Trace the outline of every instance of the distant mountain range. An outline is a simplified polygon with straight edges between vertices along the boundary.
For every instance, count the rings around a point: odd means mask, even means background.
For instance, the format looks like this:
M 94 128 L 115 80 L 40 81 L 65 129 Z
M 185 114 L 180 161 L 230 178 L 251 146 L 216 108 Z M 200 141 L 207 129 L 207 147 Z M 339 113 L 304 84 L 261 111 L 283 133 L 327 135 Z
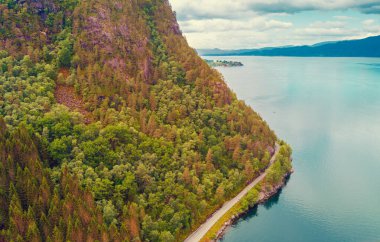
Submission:
M 283 56 L 306 57 L 380 57 L 380 35 L 363 39 L 355 40 L 337 41 L 325 42 L 307 46 L 293 46 L 273 47 L 257 49 L 224 50 L 218 49 L 199 49 L 198 53 L 203 56 Z

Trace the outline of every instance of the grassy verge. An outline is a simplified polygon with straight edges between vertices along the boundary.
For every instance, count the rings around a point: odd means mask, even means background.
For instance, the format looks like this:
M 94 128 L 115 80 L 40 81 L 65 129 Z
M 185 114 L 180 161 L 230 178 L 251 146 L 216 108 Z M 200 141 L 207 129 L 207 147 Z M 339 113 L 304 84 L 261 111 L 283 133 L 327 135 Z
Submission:
M 222 216 L 206 234 L 201 240 L 201 242 L 206 242 L 211 240 L 215 238 L 219 230 L 223 227 L 226 222 L 230 221 L 230 220 L 233 216 L 237 216 L 252 207 L 256 204 L 259 198 L 259 192 L 261 185 L 262 184 L 259 184 L 253 188 L 248 192 L 246 196 L 236 204 L 226 213 Z

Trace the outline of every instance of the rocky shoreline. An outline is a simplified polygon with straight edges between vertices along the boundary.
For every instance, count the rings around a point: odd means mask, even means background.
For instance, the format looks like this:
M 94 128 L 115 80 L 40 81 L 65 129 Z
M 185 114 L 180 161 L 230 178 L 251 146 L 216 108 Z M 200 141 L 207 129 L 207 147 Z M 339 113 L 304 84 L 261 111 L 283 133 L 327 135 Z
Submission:
M 292 173 L 294 173 L 294 172 L 293 168 L 290 172 L 285 175 L 280 183 L 269 191 L 264 192 L 260 192 L 259 199 L 253 206 L 250 206 L 248 210 L 232 216 L 230 220 L 225 223 L 224 224 L 221 229 L 217 232 L 214 240 L 211 240 L 215 242 L 221 239 L 224 235 L 228 228 L 238 221 L 241 217 L 245 215 L 249 210 L 258 205 L 263 204 L 278 193 L 281 189 L 285 187 L 286 184 Z

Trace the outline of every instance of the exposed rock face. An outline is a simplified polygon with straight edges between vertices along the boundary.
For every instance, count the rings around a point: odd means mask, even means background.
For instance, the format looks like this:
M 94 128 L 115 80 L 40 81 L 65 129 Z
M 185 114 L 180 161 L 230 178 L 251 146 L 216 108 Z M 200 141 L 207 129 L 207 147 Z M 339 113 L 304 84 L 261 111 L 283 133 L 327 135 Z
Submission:
M 74 22 L 75 28 L 77 31 L 73 33 L 80 38 L 76 45 L 76 51 L 81 59 L 87 59 L 88 53 L 96 51 L 98 59 L 106 65 L 103 68 L 109 69 L 111 75 L 108 79 L 115 79 L 114 75 L 117 75 L 117 79 L 143 78 L 144 82 L 152 83 L 152 75 L 153 71 L 152 58 L 152 52 L 148 37 L 149 33 L 145 19 L 138 13 L 132 11 L 138 7 L 130 6 L 136 4 L 128 1 L 119 1 L 112 4 L 100 3 L 96 1 L 87 1 L 88 4 L 92 5 L 91 10 L 84 4 L 77 9 L 78 12 L 86 12 L 76 15 Z M 80 67 L 84 69 L 88 67 L 84 66 Z M 88 63 L 93 62 L 88 59 Z
M 54 12 L 58 11 L 57 10 L 57 8 L 53 1 L 45 0 L 27 0 L 25 1 L 17 1 L 19 2 L 25 4 L 23 3 L 28 3 L 30 8 L 34 11 L 33 12 L 38 14 L 41 16 L 45 17 L 46 15 L 44 14 L 46 10 Z

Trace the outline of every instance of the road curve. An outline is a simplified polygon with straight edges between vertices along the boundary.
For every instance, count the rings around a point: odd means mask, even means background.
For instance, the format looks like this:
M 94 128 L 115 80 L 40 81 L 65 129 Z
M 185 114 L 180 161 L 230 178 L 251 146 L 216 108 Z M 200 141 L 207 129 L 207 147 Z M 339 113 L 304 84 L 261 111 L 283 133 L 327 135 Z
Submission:
M 211 215 L 204 224 L 203 224 L 195 231 L 192 234 L 186 238 L 184 242 L 197 242 L 201 240 L 205 235 L 219 219 L 237 203 L 256 185 L 261 181 L 264 179 L 267 174 L 268 168 L 273 164 L 280 149 L 280 145 L 276 143 L 275 148 L 275 153 L 272 157 L 270 161 L 270 163 L 264 173 L 263 173 L 257 178 L 248 185 L 235 197 L 229 201 L 225 203 L 224 204 L 223 206 Z

